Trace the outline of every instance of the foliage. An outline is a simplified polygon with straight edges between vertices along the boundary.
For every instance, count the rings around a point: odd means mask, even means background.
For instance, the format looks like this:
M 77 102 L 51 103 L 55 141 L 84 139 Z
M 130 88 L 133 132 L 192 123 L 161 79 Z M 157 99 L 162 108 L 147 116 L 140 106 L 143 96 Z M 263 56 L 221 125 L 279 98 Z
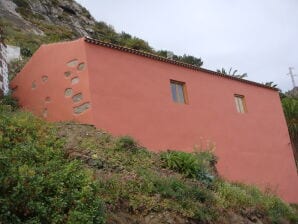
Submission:
M 104 223 L 103 202 L 107 208 L 107 215 L 119 210 L 130 213 L 139 214 L 162 213 L 166 211 L 201 223 L 220 223 L 224 220 L 223 211 L 232 211 L 238 214 L 243 214 L 241 209 L 251 208 L 268 218 L 274 223 L 283 219 L 290 220 L 294 223 L 298 219 L 291 207 L 271 195 L 265 194 L 254 188 L 238 184 L 230 184 L 217 178 L 206 184 L 205 179 L 197 176 L 200 170 L 205 174 L 214 174 L 213 167 L 216 161 L 214 155 L 209 151 L 190 153 L 182 153 L 173 151 L 165 152 L 160 154 L 152 153 L 139 146 L 135 140 L 128 136 L 114 138 L 91 127 L 72 123 L 49 124 L 38 119 L 27 113 L 7 110 L 0 110 L 0 199 L 1 203 L 0 214 L 0 223 Z M 85 162 L 85 167 L 71 156 L 67 157 L 60 148 Z M 94 166 L 99 161 L 100 165 Z
M 265 82 L 264 85 L 275 88 L 277 88 L 277 84 L 276 84 L 272 81 L 268 82 Z
M 140 146 L 138 144 L 132 137 L 128 136 L 122 136 L 118 138 L 115 143 L 115 149 L 118 150 L 124 150 L 134 152 L 140 149 Z
M 8 93 L 10 94 L 4 96 L 1 98 L 0 99 L 0 105 L 3 107 L 5 105 L 10 107 L 12 111 L 14 111 L 18 109 L 19 108 L 18 101 L 18 100 L 13 97 L 11 93 Z
M 103 205 L 98 195 L 98 187 L 88 172 L 84 170 L 79 161 L 68 161 L 61 149 L 63 143 L 56 138 L 56 130 L 50 125 L 34 117 L 30 114 L 22 112 L 8 112 L 2 111 L 0 114 L 0 199 L 1 203 L 0 214 L 0 222 L 5 223 L 103 223 L 104 219 Z
M 8 66 L 9 72 L 9 80 L 12 80 L 23 68 L 26 64 L 28 62 L 29 58 L 23 58 L 21 59 L 16 59 L 10 62 Z
M 183 56 L 176 55 L 171 52 L 172 56 L 172 59 L 175 60 L 190 64 L 195 66 L 200 67 L 203 65 L 203 62 L 201 58 L 197 58 L 193 56 L 184 54 Z M 159 56 L 165 57 L 169 57 L 168 56 L 169 51 L 164 50 L 160 50 L 156 52 Z
M 285 97 L 285 98 L 282 99 L 282 104 L 285 116 L 287 123 L 290 136 L 294 144 L 297 144 L 298 142 L 298 99 Z
M 298 136 L 298 100 L 294 98 L 284 98 L 282 101 L 282 103 L 284 111 L 288 126 L 290 135 L 293 139 L 296 139 Z
M 191 64 L 195 66 L 200 67 L 203 65 L 203 60 L 202 62 L 201 58 L 197 58 L 193 56 L 184 54 L 183 56 L 176 56 L 175 58 L 175 55 L 173 59 L 186 63 Z
M 213 172 L 212 169 L 216 162 L 215 156 L 209 151 L 196 152 L 192 153 L 188 153 L 176 151 L 169 151 L 162 154 L 161 157 L 165 164 L 164 165 L 169 168 L 179 172 L 183 174 L 187 177 L 195 178 L 207 184 L 211 184 L 214 178 L 211 174 Z
M 242 79 L 246 77 L 247 77 L 247 73 L 239 74 L 237 74 L 238 70 L 234 70 L 231 68 L 230 67 L 229 71 L 226 71 L 223 67 L 222 69 L 218 69 L 216 70 L 217 72 L 222 74 L 231 76 Z
M 152 52 L 152 49 L 147 42 L 139 38 L 135 37 L 131 38 L 130 38 L 122 40 L 121 40 L 120 44 L 122 42 L 124 42 L 124 46 L 137 50 L 145 51 L 150 52 Z
M 216 190 L 218 197 L 218 203 L 226 209 L 228 208 L 232 208 L 235 210 L 240 210 L 252 208 L 257 209 L 268 216 L 270 223 L 282 223 L 283 219 L 286 217 L 294 223 L 298 222 L 298 216 L 295 212 L 293 208 L 288 205 L 284 203 L 277 197 L 270 192 L 262 193 L 259 189 L 255 187 L 237 183 L 232 184 L 221 180 L 218 180 L 216 184 Z

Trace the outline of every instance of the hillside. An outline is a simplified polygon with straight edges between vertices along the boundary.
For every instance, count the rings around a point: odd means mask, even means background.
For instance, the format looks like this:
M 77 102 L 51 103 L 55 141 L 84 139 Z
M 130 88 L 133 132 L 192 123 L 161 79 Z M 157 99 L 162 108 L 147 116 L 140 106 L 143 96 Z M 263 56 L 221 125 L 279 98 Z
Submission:
M 229 183 L 217 176 L 215 166 L 216 160 L 211 151 L 200 151 L 189 153 L 170 151 L 158 154 L 150 152 L 136 143 L 132 138 L 125 136 L 116 138 L 101 130 L 97 130 L 92 126 L 73 123 L 47 123 L 29 113 L 14 109 L 9 105 L 16 105 L 12 99 L 5 98 L 0 105 L 0 223 L 95 223 L 128 224 L 134 223 L 147 224 L 173 223 L 177 224 L 196 223 L 298 223 L 298 213 L 293 208 L 286 204 L 269 192 L 263 194 L 257 188 L 236 183 Z
M 6 38 L 6 43 L 8 44 L 20 46 L 23 57 L 30 57 L 42 43 L 48 43 L 75 39 L 84 36 L 89 36 L 96 39 L 121 45 L 135 49 L 145 51 L 167 57 L 167 51 L 163 50 L 155 50 L 145 41 L 141 39 L 124 32 L 118 34 L 112 26 L 108 25 L 104 22 L 97 22 L 84 7 L 72 0 L 0 0 L 0 26 L 4 28 L 4 34 Z M 174 54 L 173 59 L 199 66 L 203 64 L 202 59 L 187 55 L 180 56 Z

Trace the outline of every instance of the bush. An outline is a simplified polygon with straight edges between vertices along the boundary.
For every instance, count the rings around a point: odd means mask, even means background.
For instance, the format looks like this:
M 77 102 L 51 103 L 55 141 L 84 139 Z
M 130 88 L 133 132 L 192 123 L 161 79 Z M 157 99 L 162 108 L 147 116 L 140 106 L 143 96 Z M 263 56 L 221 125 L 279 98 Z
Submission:
M 207 185 L 211 184 L 214 178 L 212 171 L 216 162 L 215 156 L 209 151 L 190 153 L 174 151 L 169 151 L 161 154 L 161 158 L 164 162 L 165 167 L 166 167 L 184 174 L 186 177 L 195 178 L 199 180 Z
M 16 99 L 10 94 L 5 96 L 4 95 L 1 99 L 0 97 L 0 104 L 3 105 L 10 106 L 13 111 L 19 108 L 18 102 L 17 99 Z
M 62 147 L 62 142 L 56 139 L 56 130 L 51 126 L 27 113 L 18 112 L 12 113 L 0 113 L 0 200 L 1 204 L 0 211 L 0 223 L 104 223 L 104 217 L 103 205 L 98 195 L 98 188 L 96 182 L 93 181 L 91 175 L 84 170 L 78 161 L 68 161 L 60 148 Z
M 298 214 L 288 205 L 283 202 L 276 196 L 269 192 L 264 193 L 260 191 L 257 187 L 236 183 L 232 184 L 221 180 L 216 183 L 216 190 L 218 197 L 218 204 L 225 208 L 225 209 L 229 208 L 238 211 L 242 209 L 246 209 L 250 208 L 259 209 L 262 213 L 267 215 L 271 223 L 282 223 L 282 220 L 285 218 L 293 222 L 293 223 L 297 223 L 298 219 Z
M 138 144 L 132 137 L 128 136 L 122 136 L 118 138 L 115 143 L 115 150 L 121 150 L 125 151 L 134 152 L 138 151 L 140 148 L 140 146 Z
M 10 62 L 8 67 L 9 69 L 9 80 L 12 80 L 23 68 L 26 64 L 28 62 L 29 58 L 24 58 L 22 59 L 16 59 Z

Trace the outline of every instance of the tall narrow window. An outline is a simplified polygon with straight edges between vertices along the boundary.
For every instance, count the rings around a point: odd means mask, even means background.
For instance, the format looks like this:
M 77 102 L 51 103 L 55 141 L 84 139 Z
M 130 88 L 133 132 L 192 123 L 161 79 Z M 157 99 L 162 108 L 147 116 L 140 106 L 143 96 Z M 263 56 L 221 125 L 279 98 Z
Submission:
M 235 102 L 237 111 L 240 113 L 246 113 L 247 109 L 246 111 L 245 97 L 241 95 L 234 95 Z
M 185 104 L 188 103 L 187 100 L 186 94 L 186 90 L 185 83 L 172 80 L 171 81 L 171 89 L 173 101 L 179 103 Z

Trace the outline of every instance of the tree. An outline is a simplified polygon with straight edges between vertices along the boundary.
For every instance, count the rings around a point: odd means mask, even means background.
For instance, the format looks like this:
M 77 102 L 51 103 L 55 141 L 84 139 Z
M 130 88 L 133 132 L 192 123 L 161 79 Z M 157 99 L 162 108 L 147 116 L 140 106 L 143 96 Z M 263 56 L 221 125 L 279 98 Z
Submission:
M 283 99 L 282 100 L 282 104 L 284 112 L 288 127 L 289 131 L 289 133 L 293 142 L 298 143 L 298 100 L 294 98 L 291 98 L 287 97 Z
M 128 47 L 136 50 L 140 50 L 148 52 L 152 52 L 153 51 L 152 49 L 147 42 L 139 38 L 135 37 L 127 39 L 124 41 L 124 45 Z
M 268 82 L 265 82 L 264 85 L 275 88 L 277 88 L 277 84 L 273 84 L 275 83 L 272 81 Z
M 224 69 L 225 68 L 215 70 L 219 73 L 226 75 L 231 76 L 242 79 L 246 77 L 247 77 L 247 73 L 239 74 L 237 74 L 238 70 L 233 70 L 232 67 L 231 67 L 228 72 Z
M 197 58 L 193 56 L 184 54 L 181 58 L 181 55 L 178 60 L 179 60 L 186 63 L 191 64 L 195 66 L 200 67 L 203 65 L 203 60 L 202 62 L 201 58 Z
M 298 168 L 298 99 L 294 98 L 284 97 L 282 100 L 282 104 L 289 132 L 291 140 L 293 146 L 293 150 L 297 166 Z

